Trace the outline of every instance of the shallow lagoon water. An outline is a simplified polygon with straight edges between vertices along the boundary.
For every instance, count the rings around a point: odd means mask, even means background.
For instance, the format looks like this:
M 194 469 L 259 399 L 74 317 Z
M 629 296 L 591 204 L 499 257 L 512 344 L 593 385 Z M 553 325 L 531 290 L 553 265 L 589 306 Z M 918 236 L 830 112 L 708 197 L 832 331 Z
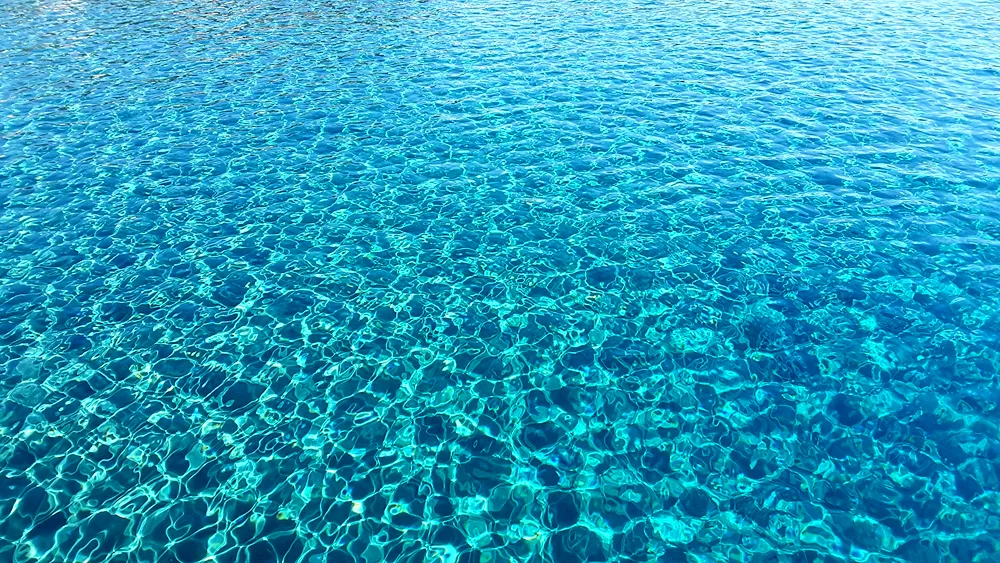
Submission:
M 2 0 L 0 15 L 0 561 L 95 562 L 659 561 L 664 562 L 990 562 L 1000 558 L 1000 8 L 990 1 L 690 1 L 172 1 Z

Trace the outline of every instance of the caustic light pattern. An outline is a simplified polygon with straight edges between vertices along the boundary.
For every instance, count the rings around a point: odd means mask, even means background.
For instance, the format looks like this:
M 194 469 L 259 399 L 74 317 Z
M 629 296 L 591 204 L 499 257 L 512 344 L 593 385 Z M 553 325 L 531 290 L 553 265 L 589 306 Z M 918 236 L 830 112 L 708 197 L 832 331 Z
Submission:
M 0 16 L 0 562 L 270 563 L 434 562 L 990 562 L 1000 560 L 1000 12 L 994 0 L 840 1 L 304 0 L 1 0 Z

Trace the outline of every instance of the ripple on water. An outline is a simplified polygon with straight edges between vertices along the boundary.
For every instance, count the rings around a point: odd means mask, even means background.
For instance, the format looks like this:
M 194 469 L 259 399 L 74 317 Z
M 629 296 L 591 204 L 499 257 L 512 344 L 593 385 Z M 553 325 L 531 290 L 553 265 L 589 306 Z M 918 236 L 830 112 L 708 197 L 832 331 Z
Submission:
M 998 298 L 1000 158 L 995 84 L 1000 26 L 995 3 L 984 0 L 683 2 L 475 1 L 157 1 L 136 3 L 6 0 L 0 11 L 0 417 L 0 561 L 280 562 L 729 561 L 991 562 L 999 559 L 996 499 L 1000 490 Z

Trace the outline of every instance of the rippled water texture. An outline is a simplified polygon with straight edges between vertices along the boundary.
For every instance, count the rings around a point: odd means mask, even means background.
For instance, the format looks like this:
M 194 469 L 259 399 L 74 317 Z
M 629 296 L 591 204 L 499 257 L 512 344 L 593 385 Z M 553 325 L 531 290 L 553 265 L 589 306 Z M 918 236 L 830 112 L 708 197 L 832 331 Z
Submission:
M 0 563 L 5 562 L 442 562 L 997 562 L 1000 556 L 1000 10 L 995 0 L 830 1 L 290 0 L 230 1 L 0 0 Z

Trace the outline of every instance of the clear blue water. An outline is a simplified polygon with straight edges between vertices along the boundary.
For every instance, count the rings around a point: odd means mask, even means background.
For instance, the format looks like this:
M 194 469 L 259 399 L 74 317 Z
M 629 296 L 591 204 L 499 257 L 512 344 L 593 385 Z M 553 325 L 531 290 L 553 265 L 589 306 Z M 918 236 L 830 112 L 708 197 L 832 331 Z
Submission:
M 529 1 L 1 0 L 0 19 L 0 562 L 479 562 L 994 562 L 1000 559 L 1000 9 L 992 0 Z

